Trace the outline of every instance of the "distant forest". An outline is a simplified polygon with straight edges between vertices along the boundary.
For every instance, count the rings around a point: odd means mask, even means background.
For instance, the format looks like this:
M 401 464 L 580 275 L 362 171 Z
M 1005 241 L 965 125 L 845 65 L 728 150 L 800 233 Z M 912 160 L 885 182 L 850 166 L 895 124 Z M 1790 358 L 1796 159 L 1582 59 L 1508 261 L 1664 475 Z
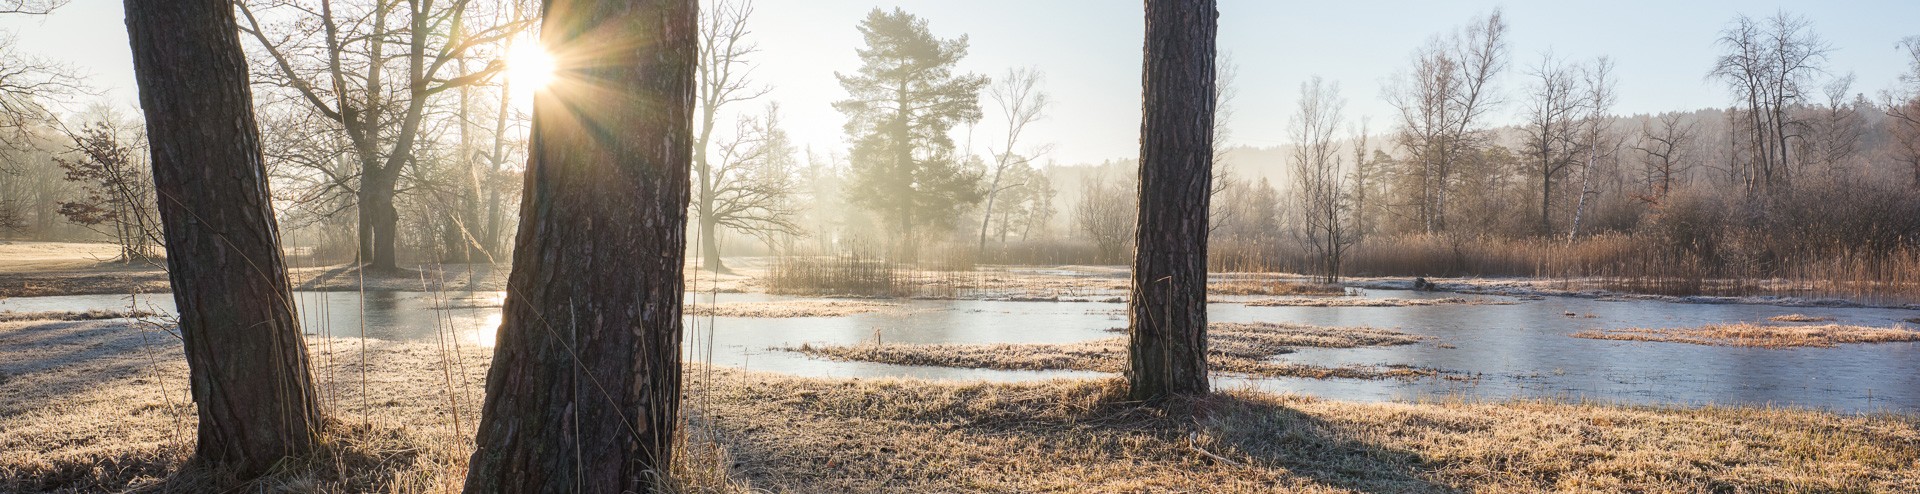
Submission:
M 1697 72 L 1728 90 L 1727 106 L 1647 115 L 1619 115 L 1611 59 L 1560 59 L 1511 47 L 1506 19 L 1496 10 L 1409 48 L 1405 66 L 1381 91 L 1313 78 L 1302 84 L 1284 146 L 1231 146 L 1235 87 L 1231 56 L 1216 62 L 1219 80 L 1211 244 L 1215 271 L 1291 271 L 1326 277 L 1381 275 L 1499 275 L 1681 279 L 1783 278 L 1855 283 L 1907 283 L 1920 265 L 1920 36 L 1899 44 L 1910 66 L 1896 87 L 1867 88 L 1827 61 L 1832 49 L 1805 18 L 1790 13 L 1730 19 L 1720 26 L 1717 63 Z M 1056 164 L 1043 137 L 1023 131 L 1051 111 L 1044 68 L 1017 67 L 998 74 L 964 74 L 953 67 L 967 55 L 968 39 L 904 10 L 874 10 L 859 23 L 861 65 L 836 72 L 846 99 L 829 102 L 845 116 L 845 149 L 802 148 L 788 139 L 778 106 L 761 100 L 774 82 L 751 78 L 756 46 L 751 2 L 720 2 L 703 11 L 690 241 L 706 268 L 724 270 L 723 255 L 830 255 L 864 248 L 906 262 L 1117 264 L 1132 253 L 1136 159 Z M 376 264 L 504 261 L 518 212 L 528 113 L 515 103 L 510 55 L 529 49 L 530 11 L 457 3 L 435 12 L 380 11 L 367 2 L 338 2 L 324 15 L 299 0 L 248 2 L 239 10 L 284 243 L 325 260 L 362 259 Z M 0 238 L 106 240 L 122 243 L 129 260 L 156 247 L 140 120 L 101 104 L 70 115 L 54 115 L 55 102 L 85 101 L 87 84 L 66 67 L 10 47 L 2 51 L 31 83 L 4 95 L 6 145 L 0 155 Z M 1344 114 L 1349 98 L 1385 97 L 1398 111 L 1392 118 L 1361 122 Z M 970 125 L 990 119 L 1006 135 L 971 135 Z

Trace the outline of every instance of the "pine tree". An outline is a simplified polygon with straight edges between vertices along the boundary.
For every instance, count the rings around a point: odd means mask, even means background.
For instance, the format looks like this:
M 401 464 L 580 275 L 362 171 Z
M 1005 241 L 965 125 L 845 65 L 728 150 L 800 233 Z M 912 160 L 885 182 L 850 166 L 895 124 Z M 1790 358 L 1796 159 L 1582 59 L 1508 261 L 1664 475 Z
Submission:
M 867 46 L 857 51 L 864 64 L 855 74 L 835 74 L 850 97 L 833 105 L 850 119 L 844 128 L 854 143 L 850 157 L 853 174 L 848 193 L 858 205 L 878 214 L 900 239 L 912 238 L 918 228 L 950 228 L 961 212 L 982 199 L 981 172 L 970 169 L 956 154 L 949 133 L 953 125 L 980 120 L 979 93 L 988 78 L 972 74 L 954 75 L 954 65 L 967 54 L 967 38 L 939 39 L 930 32 L 926 21 L 896 8 L 892 13 L 875 8 L 859 27 Z

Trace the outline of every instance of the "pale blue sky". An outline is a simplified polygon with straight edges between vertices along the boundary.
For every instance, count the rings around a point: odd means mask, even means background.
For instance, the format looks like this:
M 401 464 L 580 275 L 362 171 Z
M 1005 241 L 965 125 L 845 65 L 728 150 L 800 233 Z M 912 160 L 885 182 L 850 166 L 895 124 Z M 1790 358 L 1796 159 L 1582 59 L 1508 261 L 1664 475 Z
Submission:
M 1628 0 L 1601 2 L 1505 2 L 1458 0 L 1319 1 L 1221 0 L 1221 49 L 1233 54 L 1240 66 L 1233 141 L 1246 145 L 1283 144 L 1288 115 L 1300 82 L 1315 74 L 1343 84 L 1350 121 L 1368 114 L 1377 132 L 1392 123 L 1391 109 L 1380 97 L 1381 85 L 1406 64 L 1411 50 L 1429 37 L 1503 5 L 1511 23 L 1514 68 L 1503 86 L 1515 94 L 1497 116 L 1504 122 L 1514 118 L 1521 81 L 1517 73 L 1546 50 L 1575 59 L 1609 54 L 1617 64 L 1620 112 L 1632 113 L 1726 105 L 1728 99 L 1717 83 L 1703 78 L 1717 52 L 1713 43 L 1718 31 L 1738 12 L 1761 17 L 1782 9 L 1809 16 L 1816 30 L 1836 48 L 1830 66 L 1838 74 L 1857 73 L 1856 91 L 1872 94 L 1892 84 L 1904 67 L 1894 47 L 1899 38 L 1920 34 L 1920 1 L 1836 1 Z M 930 20 L 933 31 L 944 38 L 969 33 L 973 51 L 963 69 L 994 76 L 1015 65 L 1044 69 L 1055 104 L 1049 119 L 1033 129 L 1033 141 L 1054 143 L 1053 157 L 1064 163 L 1133 156 L 1137 148 L 1141 14 L 1139 1 L 1105 0 L 903 0 L 761 0 L 753 28 L 762 48 L 755 76 L 773 87 L 794 138 L 820 152 L 845 148 L 840 116 L 829 103 L 844 96 L 831 73 L 855 69 L 859 37 L 853 26 L 872 8 L 898 6 Z M 68 61 L 95 75 L 111 101 L 131 108 L 134 97 L 119 0 L 78 0 L 49 18 L 0 18 L 0 27 L 15 31 L 21 50 Z M 1000 130 L 984 122 L 975 132 L 975 147 L 982 150 Z

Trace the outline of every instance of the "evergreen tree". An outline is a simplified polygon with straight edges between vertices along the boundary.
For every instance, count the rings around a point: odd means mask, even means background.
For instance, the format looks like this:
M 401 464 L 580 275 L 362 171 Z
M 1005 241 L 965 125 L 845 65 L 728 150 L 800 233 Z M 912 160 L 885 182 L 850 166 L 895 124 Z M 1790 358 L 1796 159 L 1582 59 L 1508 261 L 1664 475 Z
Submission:
M 918 228 L 949 229 L 960 213 L 982 199 L 981 173 L 964 165 L 964 161 L 956 155 L 949 131 L 955 124 L 976 121 L 983 115 L 977 99 L 988 78 L 973 74 L 954 74 L 954 64 L 967 54 L 967 38 L 939 39 L 930 32 L 926 21 L 898 9 L 888 12 L 875 8 L 859 27 L 867 46 L 857 51 L 864 64 L 855 74 L 835 73 L 850 98 L 835 103 L 834 107 L 847 115 L 846 131 L 854 143 L 850 157 L 852 174 L 848 192 L 855 204 L 876 213 L 900 239 L 910 239 Z

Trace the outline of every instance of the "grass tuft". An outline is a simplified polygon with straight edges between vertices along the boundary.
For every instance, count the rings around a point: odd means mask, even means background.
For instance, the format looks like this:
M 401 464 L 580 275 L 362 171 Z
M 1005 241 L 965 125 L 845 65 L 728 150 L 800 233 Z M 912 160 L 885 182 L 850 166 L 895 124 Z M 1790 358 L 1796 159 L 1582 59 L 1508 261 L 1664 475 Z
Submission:
M 1766 320 L 1774 322 L 1797 323 L 1828 322 L 1835 320 L 1831 317 L 1823 316 L 1812 316 L 1794 313 L 1769 317 Z
M 1264 323 L 1216 323 L 1208 329 L 1208 364 L 1216 371 L 1266 377 L 1337 378 L 1375 379 L 1432 377 L 1439 371 L 1406 366 L 1361 366 L 1327 367 L 1272 361 L 1272 357 L 1292 352 L 1294 347 L 1343 348 L 1410 344 L 1422 340 L 1419 336 L 1373 328 L 1331 328 L 1301 325 Z M 912 365 L 1009 370 L 1072 370 L 1119 373 L 1126 369 L 1127 342 L 1122 337 L 1083 342 L 1042 344 L 909 344 L 805 345 L 783 349 L 836 360 Z
M 1479 297 L 1473 298 L 1459 298 L 1455 297 L 1406 299 L 1398 298 L 1323 298 L 1294 297 L 1247 301 L 1245 305 L 1255 307 L 1415 307 L 1449 305 L 1514 305 L 1520 303 L 1514 300 Z
M 1587 330 L 1575 333 L 1575 337 L 1594 339 L 1685 343 L 1698 345 L 1776 348 L 1803 347 L 1832 347 L 1838 344 L 1855 343 L 1875 343 L 1920 341 L 1920 332 L 1901 327 L 1883 328 L 1831 324 L 1823 325 L 1773 326 L 1746 323 L 1713 324 L 1689 328 Z

